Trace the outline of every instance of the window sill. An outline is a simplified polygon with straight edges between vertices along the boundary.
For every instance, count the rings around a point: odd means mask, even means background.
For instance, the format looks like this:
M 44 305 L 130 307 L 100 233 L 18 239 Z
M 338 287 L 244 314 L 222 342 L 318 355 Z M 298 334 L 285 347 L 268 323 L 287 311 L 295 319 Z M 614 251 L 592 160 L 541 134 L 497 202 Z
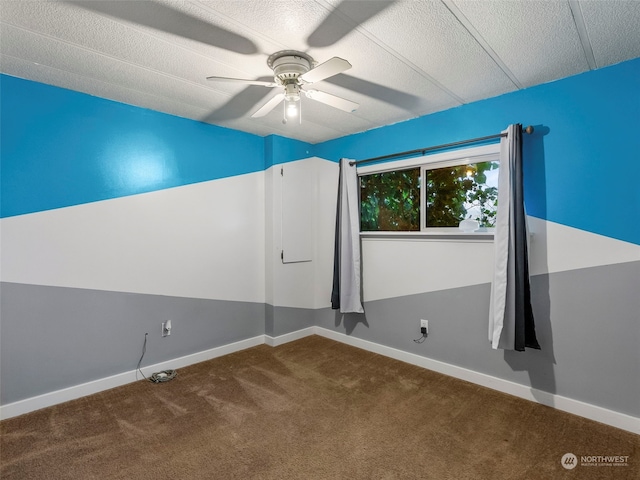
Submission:
M 360 239 L 372 239 L 423 240 L 446 240 L 467 241 L 476 242 L 474 241 L 491 242 L 494 238 L 494 231 L 484 231 L 464 232 L 453 228 L 451 229 L 434 229 L 431 231 L 376 231 L 360 232 Z

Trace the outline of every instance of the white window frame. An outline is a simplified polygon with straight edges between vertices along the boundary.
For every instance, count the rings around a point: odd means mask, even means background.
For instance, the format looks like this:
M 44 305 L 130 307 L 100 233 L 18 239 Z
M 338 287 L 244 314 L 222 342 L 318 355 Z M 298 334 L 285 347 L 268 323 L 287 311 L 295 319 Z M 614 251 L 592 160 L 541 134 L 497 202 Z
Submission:
M 500 153 L 500 143 L 494 143 L 487 145 L 465 148 L 406 159 L 357 167 L 357 175 L 361 176 L 420 167 L 421 171 L 421 180 L 425 179 L 425 170 L 472 164 L 489 161 L 499 161 Z M 425 189 L 421 187 L 420 210 L 420 220 L 421 230 L 417 232 L 402 231 L 384 232 L 379 231 L 361 232 L 361 237 L 380 237 L 391 238 L 414 237 L 431 237 L 463 239 L 493 239 L 494 228 L 485 228 L 479 231 L 471 232 L 463 232 L 452 227 L 426 227 L 426 208 Z

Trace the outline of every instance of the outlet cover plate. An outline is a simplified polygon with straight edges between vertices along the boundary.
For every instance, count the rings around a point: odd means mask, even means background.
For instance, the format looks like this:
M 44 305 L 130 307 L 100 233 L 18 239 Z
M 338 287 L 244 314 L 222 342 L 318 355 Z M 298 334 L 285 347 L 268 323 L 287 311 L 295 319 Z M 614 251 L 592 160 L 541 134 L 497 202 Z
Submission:
M 420 327 L 422 328 L 426 328 L 427 334 L 428 332 L 428 320 L 424 319 L 421 319 L 420 322 Z

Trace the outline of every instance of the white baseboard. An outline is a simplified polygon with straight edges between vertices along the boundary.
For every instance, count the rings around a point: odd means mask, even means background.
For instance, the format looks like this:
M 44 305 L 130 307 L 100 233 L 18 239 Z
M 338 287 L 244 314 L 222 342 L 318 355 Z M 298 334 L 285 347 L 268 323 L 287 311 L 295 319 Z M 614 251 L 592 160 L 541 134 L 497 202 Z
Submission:
M 265 343 L 270 346 L 274 347 L 309 336 L 315 334 L 315 327 L 309 327 L 304 329 L 293 332 L 276 337 L 273 337 L 265 335 Z
M 135 370 L 119 374 L 29 398 L 5 405 L 0 406 L 0 419 L 6 419 L 65 402 L 113 388 L 137 381 L 143 377 Z M 225 345 L 141 368 L 144 375 L 148 377 L 155 372 L 171 369 L 176 369 L 246 349 L 265 343 L 265 335 L 259 336 Z
M 146 377 L 155 372 L 170 369 L 176 369 L 246 349 L 263 343 L 274 347 L 315 334 L 343 343 L 440 373 L 545 405 L 640 435 L 640 418 L 634 417 L 576 400 L 536 389 L 520 384 L 389 347 L 320 327 L 314 326 L 276 337 L 263 335 L 141 368 Z M 130 383 L 140 379 L 134 370 L 101 379 L 0 406 L 0 419 L 9 418 Z
M 320 327 L 314 327 L 315 334 L 375 353 L 379 354 L 463 380 L 545 405 L 592 420 L 640 435 L 640 418 L 635 417 L 555 394 L 536 389 L 520 384 L 481 373 L 389 347 Z

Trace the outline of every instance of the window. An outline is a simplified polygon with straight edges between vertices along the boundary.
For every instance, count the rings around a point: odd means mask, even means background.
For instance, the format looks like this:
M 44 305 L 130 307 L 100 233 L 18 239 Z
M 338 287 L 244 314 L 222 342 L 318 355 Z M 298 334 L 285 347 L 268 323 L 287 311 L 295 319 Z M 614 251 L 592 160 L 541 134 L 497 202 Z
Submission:
M 378 173 L 360 177 L 361 231 L 420 231 L 420 189 L 421 167 L 410 169 Z
M 359 168 L 360 182 L 361 232 L 388 231 L 432 231 L 439 228 L 457 228 L 462 220 L 476 220 L 482 230 L 494 227 L 497 208 L 499 159 L 499 145 L 490 145 L 403 161 L 363 168 Z
M 424 173 L 426 194 L 426 212 L 425 227 L 457 227 L 462 220 L 469 219 L 478 221 L 479 225 L 485 227 L 494 227 L 497 204 L 497 174 L 499 165 L 499 161 L 487 161 L 471 164 L 429 169 L 425 167 Z

